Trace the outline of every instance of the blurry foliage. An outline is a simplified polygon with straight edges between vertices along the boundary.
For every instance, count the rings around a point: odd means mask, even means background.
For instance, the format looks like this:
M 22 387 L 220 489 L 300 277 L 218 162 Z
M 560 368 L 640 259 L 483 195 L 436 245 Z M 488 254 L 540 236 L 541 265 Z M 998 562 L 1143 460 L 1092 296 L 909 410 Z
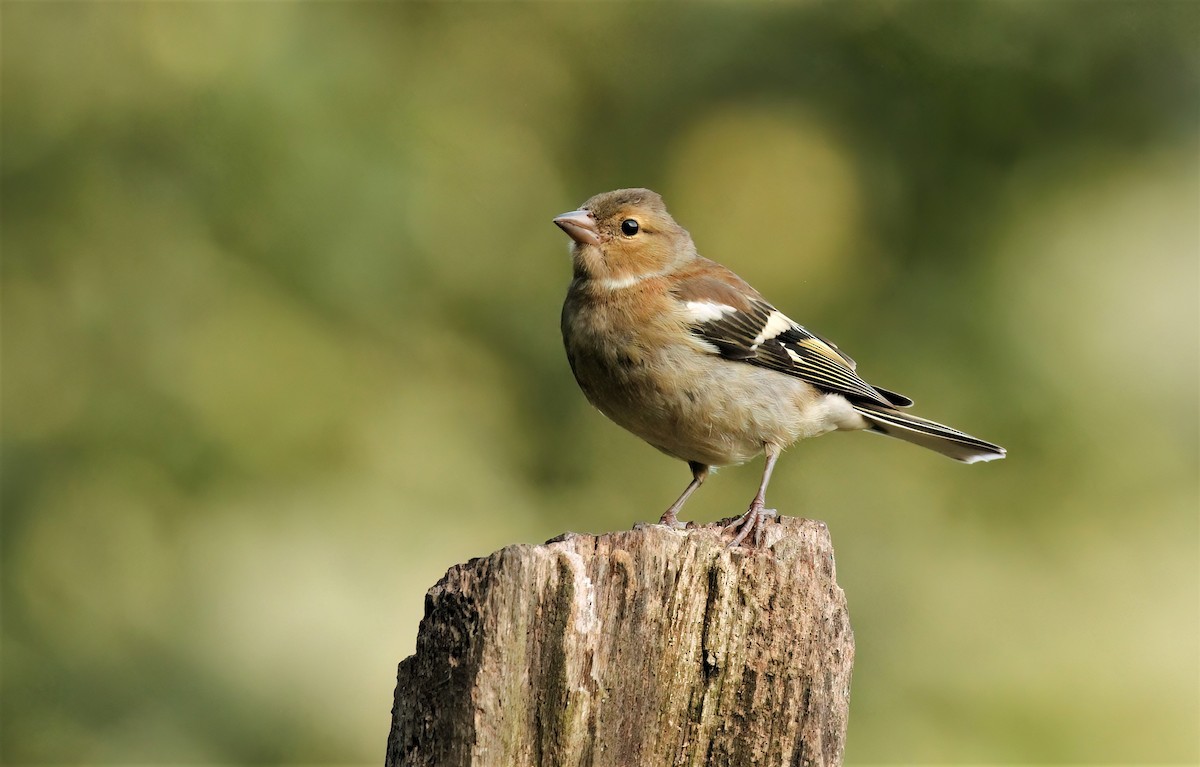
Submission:
M 912 394 L 926 413 L 1008 446 L 1008 461 L 970 469 L 883 439 L 836 436 L 795 447 L 775 475 L 774 506 L 831 522 L 858 640 L 849 762 L 1198 761 L 1198 338 L 1200 6 L 1187 2 L 889 2 L 735 6 L 7 2 L 2 7 L 3 625 L 0 757 L 4 762 L 378 762 L 386 735 L 395 663 L 412 649 L 424 591 L 451 564 L 507 544 L 652 520 L 685 484 L 687 471 L 601 419 L 576 391 L 559 346 L 557 313 L 569 274 L 566 240 L 548 220 L 600 190 L 637 184 L 657 188 L 706 254 L 728 263 L 790 313 L 847 348 L 870 379 Z M 738 513 L 750 497 L 758 466 L 723 471 L 688 507 L 704 520 Z

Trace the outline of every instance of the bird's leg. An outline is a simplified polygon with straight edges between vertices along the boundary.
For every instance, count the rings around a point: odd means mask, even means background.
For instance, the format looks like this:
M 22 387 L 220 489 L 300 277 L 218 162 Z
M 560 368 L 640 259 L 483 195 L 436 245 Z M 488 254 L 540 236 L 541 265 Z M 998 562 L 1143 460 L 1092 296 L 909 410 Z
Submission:
M 775 464 L 781 451 L 778 445 L 768 444 L 764 446 L 765 464 L 761 482 L 758 491 L 747 512 L 736 521 L 725 528 L 725 531 L 736 531 L 736 537 L 729 543 L 730 548 L 740 545 L 749 535 L 753 534 L 753 547 L 761 547 L 767 518 L 776 516 L 776 510 L 765 508 L 765 493 Z
M 708 465 L 689 461 L 689 466 L 692 472 L 693 478 L 691 482 L 685 489 L 679 498 L 664 512 L 660 519 L 659 524 L 678 529 L 686 526 L 677 519 L 677 515 L 690 495 L 705 481 L 710 469 Z

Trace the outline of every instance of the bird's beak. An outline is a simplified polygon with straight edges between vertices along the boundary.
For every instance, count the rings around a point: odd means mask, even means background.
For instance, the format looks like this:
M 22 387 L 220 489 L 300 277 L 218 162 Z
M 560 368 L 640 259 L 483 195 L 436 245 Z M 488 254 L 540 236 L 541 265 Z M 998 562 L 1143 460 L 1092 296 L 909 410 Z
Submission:
M 581 209 L 569 212 L 554 218 L 553 222 L 558 226 L 577 243 L 588 245 L 598 245 L 600 241 L 596 223 L 589 212 Z

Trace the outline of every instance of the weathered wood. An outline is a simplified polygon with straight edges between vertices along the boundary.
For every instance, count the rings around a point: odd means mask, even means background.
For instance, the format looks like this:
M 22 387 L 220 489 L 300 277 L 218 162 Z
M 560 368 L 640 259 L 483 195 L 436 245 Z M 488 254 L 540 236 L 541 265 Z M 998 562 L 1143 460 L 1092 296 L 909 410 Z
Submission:
M 785 517 L 768 528 L 765 552 L 726 548 L 717 526 L 676 532 L 657 525 L 600 536 L 568 534 L 543 546 L 517 545 L 452 568 L 428 593 L 415 654 L 400 663 L 386 762 L 387 767 L 495 767 L 711 765 L 840 765 L 847 721 L 853 642 L 843 590 L 836 584 L 832 546 L 825 523 Z

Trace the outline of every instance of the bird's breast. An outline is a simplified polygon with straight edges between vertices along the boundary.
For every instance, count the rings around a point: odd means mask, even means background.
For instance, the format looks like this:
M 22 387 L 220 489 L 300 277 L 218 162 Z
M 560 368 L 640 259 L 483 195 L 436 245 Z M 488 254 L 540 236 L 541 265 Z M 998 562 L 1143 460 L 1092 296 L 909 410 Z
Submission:
M 642 327 L 635 333 L 597 324 L 594 320 L 578 322 L 564 316 L 563 338 L 574 375 L 588 400 L 614 422 L 671 456 L 715 466 L 743 463 L 761 452 L 765 443 L 785 445 L 838 427 L 823 415 L 822 393 L 799 379 L 742 362 L 723 360 L 705 343 L 685 332 L 659 332 L 654 327 Z

